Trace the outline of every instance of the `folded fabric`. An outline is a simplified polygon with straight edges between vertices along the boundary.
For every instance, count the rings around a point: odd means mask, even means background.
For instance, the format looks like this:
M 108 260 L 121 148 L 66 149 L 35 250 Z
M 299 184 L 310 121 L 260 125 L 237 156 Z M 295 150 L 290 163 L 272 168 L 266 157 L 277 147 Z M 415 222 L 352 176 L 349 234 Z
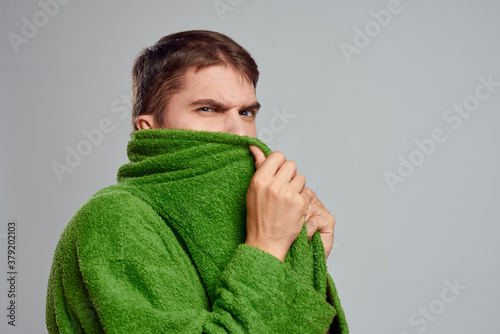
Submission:
M 246 245 L 246 192 L 255 170 L 253 157 L 247 146 L 259 146 L 267 156 L 271 152 L 265 144 L 254 138 L 223 133 L 170 129 L 156 129 L 135 131 L 127 147 L 130 162 L 120 167 L 116 184 L 100 190 L 79 209 L 65 228 L 55 252 L 47 293 L 46 323 L 49 333 L 325 333 L 331 324 L 330 333 L 349 333 L 332 277 L 327 273 L 323 245 L 317 232 L 309 243 L 305 227 L 289 250 L 284 263 L 257 248 Z

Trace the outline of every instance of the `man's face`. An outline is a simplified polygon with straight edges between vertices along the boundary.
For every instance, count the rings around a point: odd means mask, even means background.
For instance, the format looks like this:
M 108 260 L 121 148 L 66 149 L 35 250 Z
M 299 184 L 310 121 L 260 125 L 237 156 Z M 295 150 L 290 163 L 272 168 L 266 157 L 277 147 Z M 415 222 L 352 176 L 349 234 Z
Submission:
M 165 124 L 160 128 L 173 128 L 219 132 L 256 137 L 255 117 L 260 106 L 257 100 L 253 84 L 246 76 L 230 66 L 210 66 L 195 72 L 192 68 L 186 72 L 182 89 L 178 92 L 173 94 L 165 111 Z

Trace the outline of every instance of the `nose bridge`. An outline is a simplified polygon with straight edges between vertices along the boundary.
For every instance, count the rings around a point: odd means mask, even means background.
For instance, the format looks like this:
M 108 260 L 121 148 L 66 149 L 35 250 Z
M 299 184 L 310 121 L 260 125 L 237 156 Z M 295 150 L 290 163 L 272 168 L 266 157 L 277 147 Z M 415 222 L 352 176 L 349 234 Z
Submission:
M 239 110 L 235 106 L 235 108 L 228 110 L 227 117 L 227 127 L 226 131 L 229 133 L 240 135 L 248 135 L 241 116 L 239 114 Z

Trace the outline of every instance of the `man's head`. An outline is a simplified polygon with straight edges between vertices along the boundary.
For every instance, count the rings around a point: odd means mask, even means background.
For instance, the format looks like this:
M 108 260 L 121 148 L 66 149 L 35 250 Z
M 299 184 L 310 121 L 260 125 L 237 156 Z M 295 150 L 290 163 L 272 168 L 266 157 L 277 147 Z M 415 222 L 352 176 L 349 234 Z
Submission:
M 136 60 L 133 67 L 132 116 L 134 130 L 152 128 L 180 128 L 196 130 L 219 131 L 256 137 L 255 115 L 260 106 L 254 93 L 259 74 L 256 63 L 247 51 L 227 36 L 219 33 L 207 31 L 186 31 L 163 37 L 154 45 L 142 51 Z

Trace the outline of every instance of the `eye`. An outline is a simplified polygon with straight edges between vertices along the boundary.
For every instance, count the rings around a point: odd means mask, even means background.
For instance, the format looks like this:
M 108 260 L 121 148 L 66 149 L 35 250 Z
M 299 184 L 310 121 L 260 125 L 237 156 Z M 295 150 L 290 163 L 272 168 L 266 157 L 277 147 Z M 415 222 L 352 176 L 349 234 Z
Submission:
M 214 111 L 214 109 L 209 107 L 202 107 L 197 110 L 199 110 L 205 112 L 209 112 Z
M 249 117 L 253 117 L 254 116 L 254 112 L 249 110 L 242 110 L 244 111 L 240 111 L 240 115 Z

